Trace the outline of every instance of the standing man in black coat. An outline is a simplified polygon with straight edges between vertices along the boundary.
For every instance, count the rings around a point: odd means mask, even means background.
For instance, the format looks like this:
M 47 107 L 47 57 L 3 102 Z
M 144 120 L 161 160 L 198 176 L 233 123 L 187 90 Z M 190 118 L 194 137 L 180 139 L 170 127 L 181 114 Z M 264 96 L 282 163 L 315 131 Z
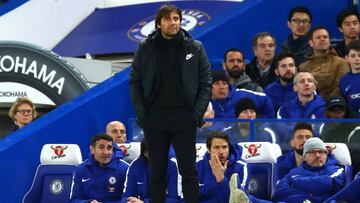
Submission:
M 169 4 L 160 7 L 156 15 L 155 24 L 156 30 L 140 43 L 133 60 L 130 76 L 130 85 L 131 97 L 139 125 L 143 128 L 148 149 L 150 174 L 149 196 L 152 203 L 165 203 L 166 185 L 166 175 L 169 147 L 171 143 L 174 147 L 182 180 L 182 186 L 185 203 L 199 203 L 199 187 L 196 168 L 196 155 L 195 146 L 197 125 L 201 124 L 203 115 L 208 105 L 211 94 L 211 85 L 212 81 L 210 67 L 207 56 L 201 42 L 192 39 L 189 33 L 181 28 L 182 14 L 179 8 Z

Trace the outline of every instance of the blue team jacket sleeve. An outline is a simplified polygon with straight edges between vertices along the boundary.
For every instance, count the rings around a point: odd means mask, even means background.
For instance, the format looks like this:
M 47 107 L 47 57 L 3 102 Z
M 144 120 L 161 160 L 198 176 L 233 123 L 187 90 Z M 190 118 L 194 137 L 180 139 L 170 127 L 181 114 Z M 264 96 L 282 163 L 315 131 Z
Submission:
M 79 175 L 78 168 L 77 168 L 73 177 L 73 183 L 71 192 L 70 197 L 71 203 L 84 203 L 89 201 L 89 199 L 87 199 L 87 197 L 84 191 L 81 183 L 81 179 Z
M 303 191 L 305 191 L 310 194 L 319 195 L 324 195 L 330 193 L 332 190 L 332 180 L 330 176 L 326 175 L 323 175 L 319 176 L 300 177 L 296 177 L 293 181 L 293 187 L 294 187 Z
M 288 174 L 282 179 L 278 182 L 275 188 L 275 191 L 273 199 L 275 201 L 286 201 L 287 198 L 292 195 L 297 195 L 306 194 L 306 193 L 296 188 L 292 187 L 292 179 L 291 174 Z
M 204 163 L 204 162 L 208 162 L 208 159 L 205 160 L 201 160 L 199 165 L 199 163 L 198 163 L 199 183 L 199 191 L 200 201 L 213 200 L 218 200 L 218 198 L 223 199 L 226 197 L 228 198 L 230 193 L 229 187 L 228 180 L 225 175 L 223 182 L 217 183 L 215 178 L 208 163 Z M 225 199 L 224 202 L 226 202 Z

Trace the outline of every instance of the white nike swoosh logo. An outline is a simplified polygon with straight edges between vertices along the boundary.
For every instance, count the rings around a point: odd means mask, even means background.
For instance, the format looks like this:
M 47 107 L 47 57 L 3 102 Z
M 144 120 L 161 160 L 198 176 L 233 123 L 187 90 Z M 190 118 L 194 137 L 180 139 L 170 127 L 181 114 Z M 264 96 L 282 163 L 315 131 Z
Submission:
M 204 186 L 204 184 L 200 184 L 199 182 L 199 187 Z
M 301 175 L 295 175 L 291 176 L 291 178 L 294 178 L 299 176 Z
M 231 126 L 227 127 L 224 127 L 222 131 L 226 131 L 232 128 Z
M 345 89 L 345 92 L 349 91 L 348 90 L 351 86 L 352 85 L 348 85 Z
M 188 60 L 194 55 L 191 53 L 189 54 L 187 54 L 185 59 Z
M 90 178 L 86 178 L 88 179 L 81 179 L 82 182 L 86 182 L 90 180 Z
M 137 182 L 137 184 L 143 184 L 143 182 Z

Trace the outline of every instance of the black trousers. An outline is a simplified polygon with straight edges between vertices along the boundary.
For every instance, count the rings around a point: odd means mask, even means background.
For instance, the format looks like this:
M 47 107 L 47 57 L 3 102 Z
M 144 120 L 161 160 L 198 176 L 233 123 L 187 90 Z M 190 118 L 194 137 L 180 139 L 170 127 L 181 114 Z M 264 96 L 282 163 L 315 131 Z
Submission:
M 196 122 L 187 108 L 175 108 L 177 109 L 164 110 L 160 109 L 150 110 L 145 120 L 143 129 L 148 149 L 150 175 L 149 188 L 150 203 L 161 203 L 165 202 L 167 181 L 166 183 L 167 163 L 170 143 L 174 148 L 178 165 L 179 172 L 182 177 L 182 187 L 185 203 L 199 203 L 199 189 L 196 165 L 196 152 L 195 148 L 196 136 Z

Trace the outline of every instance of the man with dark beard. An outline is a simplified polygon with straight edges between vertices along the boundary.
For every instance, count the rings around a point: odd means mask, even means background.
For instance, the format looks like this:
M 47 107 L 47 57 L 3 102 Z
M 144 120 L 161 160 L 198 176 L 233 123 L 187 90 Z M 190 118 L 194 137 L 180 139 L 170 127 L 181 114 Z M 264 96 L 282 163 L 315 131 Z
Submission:
M 301 122 L 296 124 L 292 132 L 292 138 L 290 142 L 290 144 L 293 148 L 294 150 L 287 153 L 279 157 L 278 157 L 276 165 L 278 173 L 278 180 L 282 179 L 282 178 L 288 174 L 290 170 L 297 167 L 301 165 L 303 161 L 303 147 L 305 143 L 309 138 L 313 137 L 313 132 L 312 127 L 310 124 Z
M 278 79 L 272 83 L 267 86 L 264 91 L 268 97 L 272 100 L 274 106 L 274 110 L 277 111 L 282 104 L 286 101 L 291 99 L 292 98 L 296 97 L 296 93 L 293 89 L 293 81 L 294 77 L 297 72 L 297 68 L 294 60 L 294 56 L 292 54 L 288 53 L 281 53 L 283 54 L 279 54 L 275 68 L 275 74 L 277 75 Z
M 245 68 L 246 64 L 245 63 L 243 54 L 239 49 L 235 48 L 230 48 L 225 52 L 224 56 L 223 67 L 226 72 L 229 79 L 230 84 L 240 89 L 245 89 L 254 91 L 259 92 L 263 92 L 263 89 L 258 84 L 253 82 L 250 78 L 245 72 Z

